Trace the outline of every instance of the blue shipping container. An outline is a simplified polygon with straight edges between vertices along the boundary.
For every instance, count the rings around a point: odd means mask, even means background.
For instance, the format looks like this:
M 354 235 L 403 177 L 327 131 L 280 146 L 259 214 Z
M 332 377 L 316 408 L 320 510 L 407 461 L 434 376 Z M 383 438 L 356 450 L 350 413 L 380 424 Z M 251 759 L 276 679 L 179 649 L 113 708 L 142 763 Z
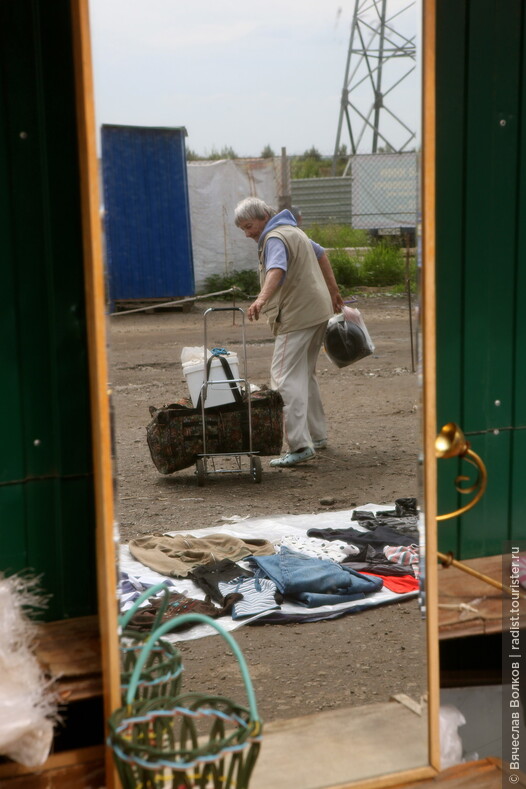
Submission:
M 111 305 L 123 300 L 166 300 L 191 296 L 195 293 L 185 148 L 186 128 L 159 128 L 113 125 L 103 125 L 101 131 L 103 184 L 108 285 Z

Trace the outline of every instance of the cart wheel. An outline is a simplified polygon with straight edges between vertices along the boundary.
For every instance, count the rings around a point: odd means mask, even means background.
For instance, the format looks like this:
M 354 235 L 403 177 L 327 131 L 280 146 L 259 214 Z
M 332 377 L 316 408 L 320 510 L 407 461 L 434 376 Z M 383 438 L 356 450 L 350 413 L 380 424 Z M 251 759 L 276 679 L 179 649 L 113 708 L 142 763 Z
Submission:
M 261 483 L 262 479 L 262 470 L 261 461 L 258 456 L 252 456 L 250 464 L 251 468 L 251 472 L 252 478 L 255 483 Z
M 197 482 L 200 487 L 205 486 L 205 476 L 206 478 L 205 470 L 204 461 L 200 458 L 196 460 L 196 468 Z

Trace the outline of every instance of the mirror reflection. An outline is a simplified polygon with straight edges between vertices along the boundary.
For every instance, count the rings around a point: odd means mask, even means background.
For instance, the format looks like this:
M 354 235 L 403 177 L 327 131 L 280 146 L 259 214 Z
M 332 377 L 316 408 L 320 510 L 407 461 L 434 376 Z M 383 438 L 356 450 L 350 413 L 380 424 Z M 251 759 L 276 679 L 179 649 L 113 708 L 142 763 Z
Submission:
M 172 154 L 155 147 L 155 134 L 141 138 L 141 165 L 132 156 L 120 167 L 113 139 L 101 147 L 107 253 L 111 386 L 115 416 L 117 501 L 121 548 L 122 612 L 146 585 L 170 577 L 171 612 L 216 610 L 213 615 L 234 635 L 246 658 L 266 733 L 312 728 L 311 759 L 301 753 L 304 787 L 321 785 L 314 766 L 324 766 L 323 786 L 427 765 L 425 634 L 418 596 L 418 514 L 419 396 L 417 376 L 414 275 L 417 202 L 401 194 L 404 183 L 416 181 L 416 140 L 398 153 L 395 129 L 381 131 L 375 152 L 355 157 L 343 123 L 337 137 L 337 158 L 333 155 L 353 9 L 319 7 L 298 16 L 296 4 L 280 4 L 279 23 L 267 7 L 261 17 L 235 3 L 219 8 L 198 2 L 193 21 L 172 4 L 157 3 L 147 12 L 100 0 L 91 0 L 97 122 L 118 137 L 123 127 L 180 130 L 174 137 L 188 175 L 181 201 L 176 207 L 147 180 L 155 168 L 160 179 Z M 300 208 L 300 228 L 326 252 L 347 309 L 358 310 L 375 348 L 368 356 L 339 368 L 322 347 L 315 369 L 327 423 L 327 442 L 308 463 L 271 467 L 270 461 L 292 448 L 284 434 L 277 449 L 270 439 L 272 408 L 267 401 L 275 339 L 265 318 L 247 320 L 259 290 L 257 245 L 234 222 L 234 205 L 254 193 L 276 210 Z M 178 404 L 174 432 L 191 417 L 189 430 L 200 439 L 204 414 L 192 400 L 192 388 L 203 376 L 204 348 L 227 350 L 241 390 L 251 389 L 251 415 L 236 440 L 235 423 L 222 414 L 205 434 L 211 441 L 225 422 L 222 452 L 242 450 L 234 457 L 206 457 L 204 470 L 195 461 L 167 474 L 158 471 L 146 431 L 165 406 Z M 306 573 L 312 579 L 316 561 L 329 562 L 367 583 L 343 599 L 314 600 L 273 589 L 270 602 L 260 597 L 242 613 L 224 609 L 225 595 L 203 578 L 205 549 L 233 558 L 240 571 L 277 581 L 267 557 L 299 554 L 310 559 Z M 238 667 L 223 640 L 196 626 L 170 637 L 183 655 L 185 683 L 194 691 L 217 693 L 244 702 Z M 154 267 L 163 212 L 176 216 L 165 240 L 165 252 L 191 239 L 189 279 L 169 284 L 171 291 L 152 295 L 148 273 Z M 147 192 L 152 213 L 138 212 L 133 219 L 137 236 L 128 227 L 112 228 L 111 194 L 134 195 L 138 206 Z M 327 206 L 304 191 L 306 180 L 338 191 L 339 215 L 327 219 Z M 415 82 L 395 110 L 409 128 L 417 128 L 419 85 Z M 332 758 L 328 743 L 340 740 L 342 730 L 360 744 L 360 755 Z M 198 540 L 203 553 L 190 562 L 180 543 Z M 264 786 L 264 750 L 250 786 Z M 146 632 L 153 619 L 143 612 L 134 625 Z M 380 731 L 385 750 L 382 764 L 374 755 Z M 143 292 L 120 290 L 133 275 Z M 260 473 L 251 464 L 250 439 L 260 460 Z M 374 122 L 365 98 L 359 113 Z M 231 397 L 231 389 L 216 387 L 219 399 Z M 304 176 L 315 161 L 320 163 L 313 179 Z M 401 108 L 409 103 L 415 113 L 407 120 Z M 416 36 L 419 14 L 414 6 L 412 24 Z M 301 114 L 300 131 L 293 130 L 293 118 Z M 219 535 L 231 542 L 220 553 Z M 289 74 L 302 74 L 291 90 Z M 257 58 L 261 42 L 267 47 L 265 57 Z M 318 84 L 325 99 L 314 100 Z M 330 185 L 333 163 L 338 173 Z M 142 243 L 140 263 L 134 253 Z

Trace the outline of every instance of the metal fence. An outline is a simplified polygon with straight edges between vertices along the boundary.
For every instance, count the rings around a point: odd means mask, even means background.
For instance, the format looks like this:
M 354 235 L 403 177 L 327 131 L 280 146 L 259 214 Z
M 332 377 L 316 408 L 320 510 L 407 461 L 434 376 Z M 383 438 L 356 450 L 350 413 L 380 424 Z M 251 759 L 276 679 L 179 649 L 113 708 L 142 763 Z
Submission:
M 352 177 L 328 177 L 322 178 L 292 179 L 291 186 L 292 205 L 300 207 L 304 224 L 352 224 Z
M 292 179 L 291 185 L 292 203 L 301 209 L 304 225 L 315 224 L 344 223 L 360 229 L 399 232 L 401 228 L 415 228 L 417 224 L 418 186 L 418 153 L 407 153 L 359 154 L 352 157 L 347 176 L 326 178 Z

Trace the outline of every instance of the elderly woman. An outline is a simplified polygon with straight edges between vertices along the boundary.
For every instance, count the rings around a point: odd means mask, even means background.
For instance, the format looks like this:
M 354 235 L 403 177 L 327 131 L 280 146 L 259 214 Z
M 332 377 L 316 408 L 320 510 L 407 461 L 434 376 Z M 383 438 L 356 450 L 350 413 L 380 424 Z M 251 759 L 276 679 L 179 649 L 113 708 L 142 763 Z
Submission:
M 324 249 L 310 239 L 299 229 L 292 213 L 286 209 L 278 213 L 259 198 L 246 198 L 235 207 L 234 222 L 247 236 L 257 242 L 258 248 L 261 291 L 247 312 L 249 320 L 258 320 L 261 312 L 266 315 L 272 332 L 276 338 L 271 366 L 271 386 L 283 396 L 285 435 L 289 450 L 284 456 L 270 461 L 270 465 L 276 467 L 289 467 L 315 458 L 315 450 L 327 445 L 327 426 L 315 370 L 329 318 L 341 310 L 343 303 L 331 266 Z

